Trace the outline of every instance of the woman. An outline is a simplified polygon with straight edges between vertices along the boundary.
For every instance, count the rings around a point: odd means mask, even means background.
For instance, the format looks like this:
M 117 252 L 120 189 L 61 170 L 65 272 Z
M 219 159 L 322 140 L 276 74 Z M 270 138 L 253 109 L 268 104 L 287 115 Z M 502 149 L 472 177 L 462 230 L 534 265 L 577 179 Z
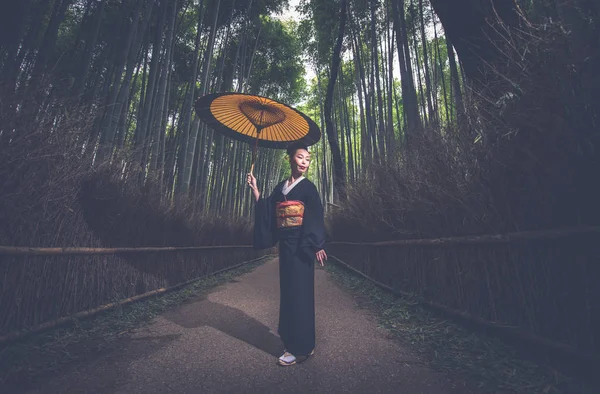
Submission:
M 254 248 L 261 249 L 272 247 L 279 241 L 280 300 L 279 335 L 284 345 L 284 354 L 276 360 L 279 365 L 288 366 L 305 360 L 314 353 L 315 341 L 314 276 L 314 262 L 316 258 L 322 266 L 328 258 L 323 247 L 325 240 L 324 217 L 322 204 L 315 185 L 303 176 L 308 169 L 310 158 L 306 145 L 295 143 L 287 149 L 291 170 L 291 176 L 277 185 L 269 198 L 261 198 L 257 187 L 256 178 L 250 173 L 246 178 L 256 200 L 254 238 Z

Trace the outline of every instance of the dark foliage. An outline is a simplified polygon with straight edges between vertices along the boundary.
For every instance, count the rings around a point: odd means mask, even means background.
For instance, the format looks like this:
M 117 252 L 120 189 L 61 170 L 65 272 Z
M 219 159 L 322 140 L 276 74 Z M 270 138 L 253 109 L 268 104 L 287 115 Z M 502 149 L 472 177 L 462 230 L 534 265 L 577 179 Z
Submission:
M 501 233 L 600 225 L 600 189 L 598 181 L 600 166 L 600 56 L 598 21 L 579 10 L 586 2 L 572 1 L 559 6 L 558 19 L 543 19 L 520 30 L 508 29 L 498 32 L 505 40 L 501 48 L 503 62 L 487 66 L 485 73 L 496 86 L 483 86 L 480 79 L 470 86 L 468 122 L 443 130 L 429 128 L 411 142 L 411 149 L 398 162 L 372 168 L 369 178 L 349 190 L 348 203 L 329 215 L 330 232 L 335 240 L 369 241 Z M 596 283 L 600 278 L 597 262 L 597 233 L 542 242 L 538 240 L 504 245 L 483 244 L 446 247 L 409 246 L 373 248 L 357 247 L 333 247 L 332 252 L 366 274 L 388 285 L 474 316 L 527 330 L 537 335 L 597 356 L 598 317 L 600 313 Z
M 488 70 L 509 82 L 502 97 L 491 103 L 483 90 L 471 97 L 470 123 L 444 130 L 426 130 L 412 141 L 411 149 L 401 160 L 371 169 L 372 175 L 351 189 L 348 204 L 330 216 L 330 227 L 336 239 L 371 240 L 448 236 L 495 233 L 600 224 L 600 188 L 596 179 L 600 166 L 600 101 L 597 93 L 600 89 L 600 77 L 595 70 L 600 69 L 600 54 L 590 39 L 586 42 L 564 32 L 565 26 L 557 23 L 534 27 L 528 32 L 515 32 L 508 36 L 506 46 L 513 49 L 503 68 Z M 526 53 L 527 57 L 518 57 L 518 53 Z M 590 34 L 595 31 L 589 26 Z
M 5 115 L 15 113 L 11 93 L 4 92 L 0 110 L 3 115 L 0 142 L 0 245 L 43 247 L 87 247 L 188 246 L 250 243 L 250 228 L 247 220 L 211 217 L 193 214 L 193 201 L 183 201 L 176 211 L 168 201 L 161 201 L 159 188 L 150 180 L 141 183 L 142 177 L 131 170 L 125 178 L 118 164 L 98 163 L 92 168 L 90 157 L 81 157 L 81 131 L 89 127 L 89 117 L 75 107 L 64 109 L 63 115 L 47 121 L 41 116 L 30 116 L 23 110 L 11 119 Z M 212 251 L 132 254 L 119 256 L 0 256 L 0 335 L 15 329 L 25 328 L 113 301 L 199 277 L 257 256 L 256 252 L 246 249 Z M 39 108 L 47 103 L 36 103 L 34 95 L 22 108 Z

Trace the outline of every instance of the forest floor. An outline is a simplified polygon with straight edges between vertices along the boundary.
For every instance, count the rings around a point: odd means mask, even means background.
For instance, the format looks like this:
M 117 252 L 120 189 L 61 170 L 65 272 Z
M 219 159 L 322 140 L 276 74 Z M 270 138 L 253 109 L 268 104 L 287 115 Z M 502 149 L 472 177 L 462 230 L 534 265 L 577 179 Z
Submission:
M 50 334 L 45 343 L 31 341 L 0 351 L 0 365 L 4 371 L 2 393 L 253 393 L 405 393 L 409 394 L 508 393 L 583 393 L 584 388 L 548 369 L 522 360 L 502 344 L 462 330 L 451 323 L 429 315 L 412 302 L 387 295 L 368 283 L 331 263 L 316 272 L 317 347 L 315 355 L 303 363 L 289 367 L 279 367 L 274 362 L 283 349 L 276 333 L 279 297 L 277 258 L 262 264 L 258 263 L 203 281 L 191 288 L 123 309 L 110 316 L 90 320 L 77 327 Z

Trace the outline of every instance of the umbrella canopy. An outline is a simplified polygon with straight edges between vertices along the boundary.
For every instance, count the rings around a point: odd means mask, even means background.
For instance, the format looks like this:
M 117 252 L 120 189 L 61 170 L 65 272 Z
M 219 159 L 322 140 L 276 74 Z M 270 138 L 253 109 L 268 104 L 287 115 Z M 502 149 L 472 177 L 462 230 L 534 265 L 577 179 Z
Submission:
M 215 93 L 204 96 L 197 100 L 195 107 L 197 114 L 205 123 L 216 131 L 235 139 L 263 147 L 272 148 L 286 148 L 290 143 L 298 141 L 310 146 L 318 142 L 321 136 L 319 128 L 314 121 L 299 111 L 287 105 L 265 97 L 239 93 Z

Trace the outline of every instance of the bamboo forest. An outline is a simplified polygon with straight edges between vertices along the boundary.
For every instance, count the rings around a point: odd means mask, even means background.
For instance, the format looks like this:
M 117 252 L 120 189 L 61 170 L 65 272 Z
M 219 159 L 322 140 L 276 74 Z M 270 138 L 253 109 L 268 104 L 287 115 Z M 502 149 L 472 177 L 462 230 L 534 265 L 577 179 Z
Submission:
M 600 393 L 600 175 L 600 2 L 591 0 L 8 0 L 0 2 L 0 393 L 229 393 L 313 392 L 322 393 Z

